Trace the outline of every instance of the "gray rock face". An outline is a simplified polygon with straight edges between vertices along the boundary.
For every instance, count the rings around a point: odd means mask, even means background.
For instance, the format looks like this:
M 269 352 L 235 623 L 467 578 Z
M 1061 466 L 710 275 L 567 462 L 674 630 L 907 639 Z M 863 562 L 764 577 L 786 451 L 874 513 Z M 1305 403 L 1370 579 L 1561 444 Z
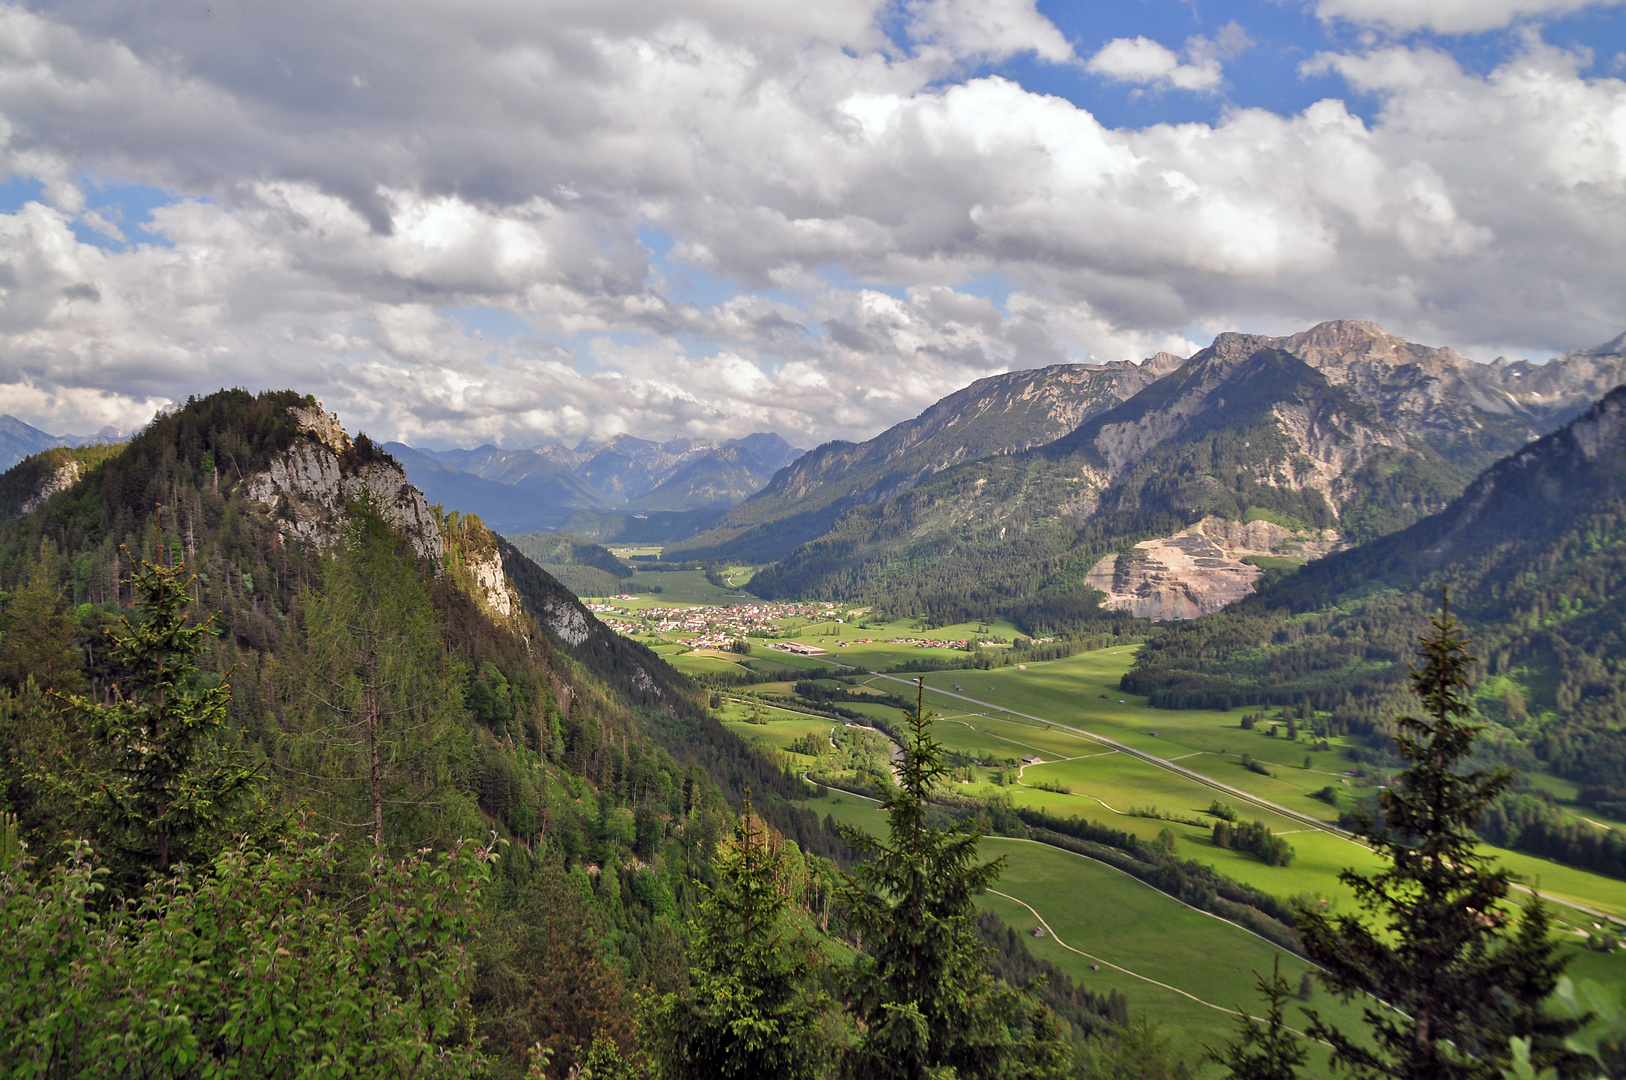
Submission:
M 1575 351 L 1542 364 L 1501 359 L 1488 364 L 1476 362 L 1454 349 L 1431 347 L 1405 341 L 1372 322 L 1336 319 L 1283 339 L 1221 334 L 1213 348 L 1244 349 L 1266 345 L 1294 354 L 1336 386 L 1344 387 L 1375 407 L 1381 417 L 1409 436 L 1427 439 L 1447 457 L 1481 466 L 1573 418 L 1605 393 L 1626 381 L 1626 334 L 1595 348 Z
M 50 497 L 71 487 L 80 477 L 83 471 L 78 461 L 67 461 L 47 477 L 34 495 L 21 505 L 21 513 L 27 514 L 46 502 Z
M 1298 531 L 1262 519 L 1244 523 L 1210 516 L 1175 535 L 1141 542 L 1130 551 L 1104 557 L 1089 572 L 1086 583 L 1106 594 L 1102 606 L 1156 621 L 1191 619 L 1216 611 L 1252 592 L 1263 569 L 1243 560 L 1261 557 L 1286 558 L 1301 561 L 1321 557 L 1342 545 L 1336 530 Z
M 401 467 L 389 460 L 375 460 L 346 468 L 345 458 L 352 447 L 336 417 L 323 409 L 290 409 L 300 424 L 301 435 L 283 456 L 273 461 L 268 469 L 249 478 L 247 496 L 267 506 L 281 531 L 291 538 L 327 548 L 337 541 L 348 503 L 363 498 L 374 501 L 385 518 L 408 537 L 417 553 L 439 565 L 445 554 L 445 544 L 437 521 L 420 491 L 411 485 Z

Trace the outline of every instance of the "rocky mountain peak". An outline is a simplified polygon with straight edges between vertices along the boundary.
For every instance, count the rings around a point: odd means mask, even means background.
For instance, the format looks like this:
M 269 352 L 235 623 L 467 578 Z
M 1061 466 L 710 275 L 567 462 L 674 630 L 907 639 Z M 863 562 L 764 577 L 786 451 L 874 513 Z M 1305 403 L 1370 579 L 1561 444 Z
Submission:
M 1187 362 L 1186 358 L 1165 351 L 1161 351 L 1142 361 L 1140 367 L 1159 378 L 1176 370 Z
M 439 564 L 445 553 L 445 544 L 436 516 L 396 460 L 381 452 L 359 461 L 337 417 L 318 406 L 311 408 L 292 406 L 288 411 L 308 438 L 297 439 L 287 451 L 271 461 L 268 468 L 248 478 L 247 496 L 269 507 L 280 531 L 289 537 L 325 548 L 337 541 L 349 502 L 359 498 L 372 498 L 386 518 L 408 537 L 419 555 Z
M 319 401 L 312 407 L 293 406 L 288 410 L 296 421 L 301 432 L 307 434 L 336 454 L 343 455 L 351 449 L 351 442 L 337 416 L 323 408 Z

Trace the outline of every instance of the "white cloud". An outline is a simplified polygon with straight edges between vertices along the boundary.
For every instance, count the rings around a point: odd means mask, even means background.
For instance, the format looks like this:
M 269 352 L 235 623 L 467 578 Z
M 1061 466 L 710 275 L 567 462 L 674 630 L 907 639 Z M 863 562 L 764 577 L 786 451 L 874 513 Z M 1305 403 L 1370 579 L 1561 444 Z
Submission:
M 1184 61 L 1172 50 L 1144 36 L 1113 39 L 1087 61 L 1085 69 L 1114 81 L 1200 92 L 1215 91 L 1223 81 L 1223 62 L 1244 51 L 1253 44 L 1241 27 L 1233 21 L 1225 26 L 1215 38 L 1193 37 L 1186 44 Z
M 1057 64 L 1072 59 L 1073 49 L 1057 28 L 1037 10 L 1034 0 L 912 0 L 908 7 L 911 17 L 911 34 L 916 40 L 942 46 L 956 56 L 1002 59 L 1019 53 L 1032 52 L 1044 60 Z
M 918 4 L 913 52 L 888 44 L 877 27 L 885 5 L 680 1 L 660 8 L 624 3 L 484 4 L 387 12 L 331 1 L 205 21 L 160 6 L 137 14 L 108 0 L 54 18 L 0 5 L 0 168 L 41 178 L 46 197 L 0 219 L 0 407 L 60 431 L 138 422 L 158 404 L 225 385 L 300 387 L 377 436 L 467 445 L 613 434 L 737 434 L 770 427 L 801 443 L 865 436 L 976 378 L 1008 367 L 1190 350 L 1189 327 L 1293 330 L 1328 317 L 1369 317 L 1434 344 L 1559 348 L 1596 343 L 1626 327 L 1616 284 L 1626 269 L 1626 83 L 1581 75 L 1580 59 L 1530 39 L 1518 56 L 1484 77 L 1429 49 L 1382 48 L 1312 61 L 1383 104 L 1370 125 L 1332 98 L 1291 116 L 1234 108 L 1215 122 L 1111 130 L 1082 108 L 996 77 L 964 78 L 966 59 L 1022 52 L 1065 59 L 1070 47 L 1028 4 Z M 1213 89 L 1247 37 L 1233 27 L 1174 51 L 1131 39 L 1115 63 L 1143 86 Z M 101 219 L 88 177 L 134 180 L 185 193 L 142 228 L 128 219 Z M 673 238 L 670 259 L 740 285 L 740 295 L 682 304 L 662 284 L 683 267 L 662 265 L 639 237 L 650 228 Z M 471 307 L 506 313 L 532 332 L 504 341 L 478 339 L 445 312 Z M 103 222 L 131 241 L 110 249 L 81 242 L 72 230 Z M 963 286 L 993 274 L 1011 285 L 999 304 Z
M 1479 33 L 1504 28 L 1521 21 L 1561 16 L 1589 8 L 1615 6 L 1623 0 L 1316 0 L 1315 9 L 1318 16 L 1327 20 L 1342 20 L 1359 25 L 1379 27 L 1403 33 L 1424 30 L 1447 34 Z

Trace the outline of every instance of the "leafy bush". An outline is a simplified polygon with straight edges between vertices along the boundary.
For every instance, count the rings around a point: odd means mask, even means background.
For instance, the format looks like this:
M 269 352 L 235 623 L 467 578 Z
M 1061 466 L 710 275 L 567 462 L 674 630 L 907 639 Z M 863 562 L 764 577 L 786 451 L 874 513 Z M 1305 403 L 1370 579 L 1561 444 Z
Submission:
M 365 894 L 352 904 L 319 885 L 331 883 L 339 862 L 335 844 L 302 832 L 269 856 L 243 848 L 227 851 L 200 874 L 183 867 L 153 883 L 139 902 L 97 910 L 104 875 L 83 843 L 42 881 L 30 878 L 26 861 L 0 874 L 0 1057 L 30 1076 L 356 1076 L 465 1077 L 484 1072 L 484 1056 L 466 1040 L 470 1015 L 466 994 L 474 971 L 466 950 L 482 887 L 489 880 L 491 850 L 466 844 L 438 858 L 373 862 Z

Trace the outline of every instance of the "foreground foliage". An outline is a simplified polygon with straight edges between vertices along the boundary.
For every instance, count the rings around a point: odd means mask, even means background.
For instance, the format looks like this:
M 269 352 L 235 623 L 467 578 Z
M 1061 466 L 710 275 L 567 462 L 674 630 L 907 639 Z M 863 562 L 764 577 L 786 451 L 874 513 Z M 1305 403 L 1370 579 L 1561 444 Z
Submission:
M 466 1077 L 483 1072 L 484 1057 L 468 1041 L 469 931 L 490 872 L 492 849 L 463 844 L 441 856 L 373 861 L 365 891 L 354 898 L 328 894 L 339 856 L 335 844 L 301 831 L 269 855 L 241 847 L 224 852 L 202 871 L 179 866 L 131 902 L 108 904 L 100 870 L 85 845 L 41 880 L 31 876 L 25 860 L 0 873 L 0 1073 L 16 1078 L 414 1077 Z
M 1309 1009 L 1310 1033 L 1333 1046 L 1334 1060 L 1361 1075 L 1423 1080 L 1498 1078 L 1512 1037 L 1534 1038 L 1537 1064 L 1566 1064 L 1571 1056 L 1558 1043 L 1574 1026 L 1543 1012 L 1542 1003 L 1555 990 L 1564 962 L 1556 957 L 1548 916 L 1538 897 L 1529 903 L 1516 930 L 1508 913 L 1509 874 L 1479 852 L 1473 828 L 1488 805 L 1513 782 L 1507 771 L 1464 771 L 1479 726 L 1473 722 L 1468 675 L 1472 664 L 1465 633 L 1446 605 L 1432 620 L 1433 633 L 1421 642 L 1422 665 L 1412 671 L 1412 687 L 1424 705 L 1422 717 L 1399 717 L 1396 749 L 1407 766 L 1377 800 L 1381 819 L 1365 821 L 1358 833 L 1389 865 L 1371 878 L 1349 870 L 1341 876 L 1373 923 L 1353 913 L 1333 917 L 1305 907 L 1297 925 L 1309 956 L 1323 967 L 1325 983 L 1347 1000 L 1360 993 L 1372 996 L 1363 1010 L 1371 1043 L 1338 1029 Z
M 842 833 L 862 862 L 844 881 L 841 894 L 851 924 L 867 949 L 848 976 L 844 989 L 848 1008 L 861 1030 L 856 1043 L 845 1051 L 844 1072 L 858 1080 L 920 1080 L 950 1068 L 957 1077 L 1062 1076 L 1071 1055 L 1052 1014 L 1044 1005 L 1026 1006 L 1018 993 L 990 974 L 977 933 L 973 896 L 997 880 L 1003 862 L 977 863 L 980 825 L 972 818 L 945 829 L 927 825 L 927 799 L 933 787 L 949 774 L 929 729 L 935 717 L 923 709 L 923 679 L 914 711 L 909 712 L 896 783 L 881 804 L 888 817 L 888 837 L 881 840 L 849 826 Z
M 667 1080 L 721 1078 L 748 1080 L 808 1080 L 821 1074 L 828 1052 L 818 1020 L 827 1000 L 812 985 L 818 962 L 812 941 L 786 927 L 787 898 L 780 891 L 784 860 L 747 804 L 736 828 L 733 844 L 718 851 L 716 885 L 708 890 L 691 929 L 689 952 L 691 987 L 653 1000 L 641 1015 L 641 1027 L 659 1075 Z

